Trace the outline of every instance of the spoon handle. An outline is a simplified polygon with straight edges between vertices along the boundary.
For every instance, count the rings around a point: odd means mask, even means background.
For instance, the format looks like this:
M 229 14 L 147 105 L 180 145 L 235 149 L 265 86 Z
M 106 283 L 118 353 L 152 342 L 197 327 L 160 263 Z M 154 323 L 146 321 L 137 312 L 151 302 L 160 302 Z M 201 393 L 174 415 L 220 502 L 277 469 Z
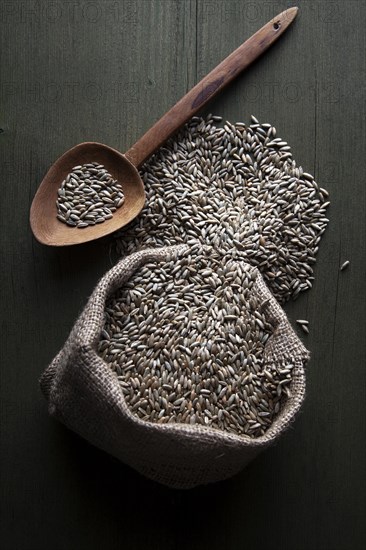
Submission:
M 298 7 L 292 7 L 281 13 L 265 25 L 234 51 L 196 85 L 181 99 L 136 142 L 124 155 L 138 168 L 178 129 L 189 119 L 194 115 L 214 97 L 242 71 L 270 47 L 295 19 L 298 11 Z

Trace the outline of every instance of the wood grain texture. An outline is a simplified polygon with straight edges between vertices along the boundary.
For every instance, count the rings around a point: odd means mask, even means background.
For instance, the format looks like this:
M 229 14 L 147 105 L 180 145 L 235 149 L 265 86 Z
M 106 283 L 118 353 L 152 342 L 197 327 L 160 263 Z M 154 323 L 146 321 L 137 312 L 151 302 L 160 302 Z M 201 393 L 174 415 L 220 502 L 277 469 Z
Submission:
M 2 320 L 1 345 L 1 547 L 7 550 L 189 549 L 318 550 L 360 550 L 364 548 L 365 476 L 364 470 L 365 432 L 365 180 L 363 162 L 365 143 L 365 3 L 360 0 L 336 1 L 298 0 L 299 17 L 283 38 L 207 109 L 231 120 L 248 120 L 251 113 L 278 126 L 278 133 L 292 144 L 295 159 L 331 192 L 330 225 L 320 245 L 313 289 L 285 307 L 291 319 L 308 318 L 311 334 L 303 339 L 313 355 L 308 367 L 308 388 L 305 406 L 293 429 L 238 476 L 226 482 L 186 492 L 172 491 L 146 480 L 50 420 L 37 384 L 39 375 L 62 344 L 98 278 L 112 263 L 110 256 L 112 237 L 78 248 L 58 249 L 45 248 L 33 240 L 28 224 L 29 207 L 37 186 L 55 157 L 81 141 L 99 141 L 124 152 L 157 119 L 215 65 L 269 19 L 288 6 L 281 1 L 255 3 L 238 0 L 120 0 L 60 2 L 0 0 L 0 105 L 1 191 L 0 212 Z M 339 264 L 347 258 L 352 264 L 340 274 Z
M 245 69 L 265 52 L 286 30 L 292 23 L 298 12 L 298 8 L 291 8 L 277 15 L 249 37 L 206 75 L 155 123 L 124 155 L 138 168 L 184 124 L 201 110 Z

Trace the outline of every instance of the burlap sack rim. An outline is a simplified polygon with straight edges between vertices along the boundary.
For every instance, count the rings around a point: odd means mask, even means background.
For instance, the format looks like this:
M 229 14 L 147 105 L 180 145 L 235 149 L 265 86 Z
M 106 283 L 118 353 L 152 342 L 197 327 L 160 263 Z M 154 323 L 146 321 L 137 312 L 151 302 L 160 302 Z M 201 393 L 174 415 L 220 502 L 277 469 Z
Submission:
M 305 374 L 303 365 L 309 357 L 309 353 L 294 332 L 281 308 L 266 286 L 258 269 L 255 285 L 258 292 L 263 296 L 263 300 L 270 300 L 267 306 L 270 314 L 280 319 L 278 330 L 289 334 L 293 341 L 293 352 L 287 358 L 294 364 L 293 379 L 290 387 L 292 394 L 265 435 L 253 439 L 248 436 L 229 433 L 215 428 L 205 426 L 174 423 L 160 424 L 144 421 L 130 411 L 125 401 L 117 379 L 106 362 L 95 352 L 100 333 L 104 324 L 104 306 L 108 297 L 127 281 L 140 266 L 150 261 L 164 260 L 175 254 L 190 250 L 189 245 L 174 245 L 154 249 L 150 248 L 136 252 L 121 260 L 111 269 L 104 276 L 97 284 L 82 313 L 75 324 L 65 345 L 42 375 L 40 381 L 41 389 L 50 403 L 50 414 L 54 412 L 52 394 L 62 376 L 62 367 L 58 368 L 64 356 L 65 349 L 73 349 L 68 353 L 69 359 L 73 352 L 80 351 L 86 364 L 93 363 L 103 367 L 105 378 L 111 386 L 110 405 L 116 407 L 130 423 L 132 427 L 159 433 L 166 432 L 175 435 L 187 436 L 188 440 L 212 437 L 218 442 L 251 448 L 267 446 L 279 436 L 291 422 L 300 408 L 305 395 Z M 285 360 L 287 356 L 283 355 L 280 359 Z M 84 322 L 86 313 L 88 322 Z

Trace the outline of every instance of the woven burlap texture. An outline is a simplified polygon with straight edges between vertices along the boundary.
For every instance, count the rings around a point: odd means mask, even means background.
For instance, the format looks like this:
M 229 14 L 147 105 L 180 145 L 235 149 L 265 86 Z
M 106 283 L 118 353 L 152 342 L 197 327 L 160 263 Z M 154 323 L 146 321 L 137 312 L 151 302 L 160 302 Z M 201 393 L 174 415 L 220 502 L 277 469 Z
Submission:
M 40 381 L 41 388 L 49 403 L 50 414 L 93 444 L 111 454 L 149 478 L 174 488 L 188 488 L 225 479 L 237 473 L 263 449 L 273 443 L 290 424 L 301 407 L 305 393 L 305 381 L 304 366 L 308 358 L 308 353 L 290 325 L 284 312 L 266 286 L 258 270 L 253 290 L 263 301 L 268 299 L 268 313 L 275 321 L 276 328 L 265 347 L 265 364 L 290 362 L 294 365 L 291 395 L 264 436 L 254 439 L 224 432 L 206 426 L 179 424 L 159 424 L 143 421 L 131 413 L 126 404 L 116 376 L 105 361 L 96 353 L 97 346 L 104 323 L 104 311 L 106 300 L 119 288 L 146 262 L 158 262 L 177 257 L 189 249 L 186 244 L 155 249 L 148 249 L 137 252 L 123 259 L 102 277 L 90 297 L 87 304 L 73 328 L 64 346 L 43 374 Z

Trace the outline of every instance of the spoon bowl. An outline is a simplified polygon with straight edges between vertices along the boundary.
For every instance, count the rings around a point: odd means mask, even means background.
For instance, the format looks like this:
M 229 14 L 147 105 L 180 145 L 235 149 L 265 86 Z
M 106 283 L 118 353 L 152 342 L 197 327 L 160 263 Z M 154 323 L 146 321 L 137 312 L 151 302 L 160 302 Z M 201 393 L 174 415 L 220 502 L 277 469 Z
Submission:
M 94 142 L 85 142 L 74 147 L 62 155 L 51 167 L 44 178 L 34 198 L 30 213 L 30 225 L 36 239 L 41 243 L 52 246 L 62 246 L 78 244 L 94 240 L 111 233 L 123 227 L 136 217 L 143 208 L 145 200 L 144 186 L 138 171 L 143 164 L 172 134 L 201 109 L 241 72 L 270 47 L 283 33 L 297 16 L 298 8 L 294 7 L 286 10 L 271 20 L 240 46 L 205 77 L 159 120 L 124 154 L 105 145 Z M 101 223 L 81 228 L 69 226 L 57 219 L 57 210 L 56 206 L 57 192 L 62 182 L 75 166 L 93 162 L 103 164 L 108 171 L 122 187 L 125 197 L 123 205 L 115 211 L 112 218 Z
M 51 167 L 44 178 L 37 192 L 32 204 L 30 214 L 30 224 L 33 232 L 39 242 L 52 246 L 59 246 L 72 245 L 90 241 L 101 237 L 101 226 L 103 235 L 107 235 L 126 225 L 139 214 L 145 204 L 145 192 L 143 183 L 136 167 L 121 153 L 105 145 L 94 142 L 85 142 L 74 147 L 62 155 Z M 56 206 L 57 192 L 61 183 L 72 170 L 75 165 L 96 162 L 104 165 L 110 174 L 121 184 L 125 198 L 123 206 L 117 209 L 111 219 L 100 224 L 92 225 L 81 229 L 68 226 L 57 219 L 57 210 Z

